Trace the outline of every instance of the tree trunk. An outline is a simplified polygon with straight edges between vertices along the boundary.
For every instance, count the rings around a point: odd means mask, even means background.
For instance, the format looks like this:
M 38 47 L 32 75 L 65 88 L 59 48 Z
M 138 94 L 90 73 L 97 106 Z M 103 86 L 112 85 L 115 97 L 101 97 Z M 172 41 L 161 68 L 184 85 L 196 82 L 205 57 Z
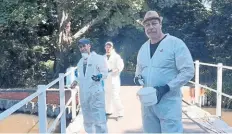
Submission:
M 58 4 L 57 2 L 57 7 L 59 30 L 59 34 L 57 38 L 57 40 L 55 54 L 54 69 L 53 67 L 54 73 L 54 78 L 58 76 L 59 73 L 64 73 L 69 64 L 68 56 L 69 52 L 69 49 L 71 45 L 72 39 L 77 39 L 87 31 L 92 26 L 96 24 L 105 18 L 106 18 L 109 16 L 111 6 L 108 10 L 91 21 L 84 26 L 72 36 L 70 32 L 71 27 L 70 18 L 70 13 L 68 9 L 73 9 L 69 7 L 73 6 L 72 5 L 71 0 L 60 0 Z
M 54 70 L 54 77 L 57 77 L 59 73 L 64 73 L 65 71 L 66 66 L 68 65 L 68 61 L 67 56 L 69 49 L 70 44 L 71 46 L 71 35 L 70 31 L 71 27 L 70 18 L 70 14 L 68 9 L 69 9 L 71 5 L 70 0 L 60 0 L 57 4 L 58 21 L 59 27 L 59 33 L 57 36 L 56 48 L 55 53 Z

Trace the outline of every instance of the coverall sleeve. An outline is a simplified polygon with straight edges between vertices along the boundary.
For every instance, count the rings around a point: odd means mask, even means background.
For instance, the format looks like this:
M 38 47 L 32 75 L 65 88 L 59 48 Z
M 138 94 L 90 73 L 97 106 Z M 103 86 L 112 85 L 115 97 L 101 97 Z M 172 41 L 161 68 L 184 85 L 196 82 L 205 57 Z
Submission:
M 106 79 L 108 74 L 108 67 L 107 60 L 104 56 L 100 56 L 99 65 L 98 63 L 99 70 L 102 75 L 102 79 Z
M 140 54 L 141 48 L 138 53 L 137 58 L 136 69 L 135 76 L 137 76 L 141 74 L 141 67 L 139 59 L 140 58 Z
M 194 75 L 194 65 L 192 57 L 189 51 L 189 50 L 185 44 L 182 40 L 178 40 L 175 45 L 174 49 L 175 59 L 176 67 L 179 73 L 178 74 L 175 78 L 168 83 L 168 85 L 170 88 L 170 90 L 180 89 L 180 87 L 184 85 L 192 79 Z
M 77 62 L 77 69 L 78 77 L 75 76 L 75 80 L 79 83 L 80 82 L 79 78 L 80 76 L 80 72 L 78 71 L 81 71 L 79 67 L 80 67 L 81 62 L 80 61 L 82 60 L 79 60 L 78 64 Z
M 120 73 L 122 71 L 124 67 L 124 63 L 123 60 L 119 54 L 117 57 L 117 68 L 119 71 Z

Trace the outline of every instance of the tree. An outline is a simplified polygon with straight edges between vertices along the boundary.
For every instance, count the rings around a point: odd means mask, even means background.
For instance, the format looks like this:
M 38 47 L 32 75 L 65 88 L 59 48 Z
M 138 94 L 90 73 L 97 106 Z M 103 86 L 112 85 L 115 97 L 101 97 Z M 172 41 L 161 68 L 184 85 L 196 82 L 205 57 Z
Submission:
M 76 39 L 83 37 L 90 37 L 90 29 L 93 33 L 94 26 L 99 27 L 96 25 L 104 25 L 104 31 L 99 31 L 99 33 L 107 34 L 115 32 L 113 35 L 117 33 L 116 31 L 123 26 L 133 23 L 134 17 L 139 11 L 141 7 L 142 0 L 138 0 L 134 1 L 130 0 L 125 1 L 119 0 L 113 0 L 106 2 L 102 0 L 89 0 L 85 1 L 63 0 L 59 1 L 53 0 L 46 1 L 42 0 L 34 0 L 30 1 L 20 0 L 5 0 L 0 3 L 0 8 L 1 12 L 0 19 L 1 20 L 0 27 L 2 40 L 0 40 L 2 51 L 0 60 L 2 64 L 0 70 L 2 72 L 1 77 L 0 84 L 7 86 L 21 86 L 26 85 L 31 86 L 35 85 L 39 82 L 50 74 L 56 77 L 60 72 L 64 72 L 68 65 L 78 60 L 78 51 L 75 51 L 74 43 Z M 14 79 L 9 78 L 10 74 L 14 74 Z M 25 84 L 26 78 L 31 85 Z M 37 75 L 35 76 L 35 71 Z
M 212 58 L 213 58 L 216 63 L 221 62 L 227 65 L 232 65 L 232 58 L 230 52 L 231 54 L 232 48 L 231 44 L 232 40 L 232 20 L 231 16 L 232 12 L 232 1 L 230 0 L 224 0 L 222 1 L 212 1 L 212 15 L 210 18 L 210 20 L 209 25 L 207 31 L 208 42 L 207 46 L 211 53 Z

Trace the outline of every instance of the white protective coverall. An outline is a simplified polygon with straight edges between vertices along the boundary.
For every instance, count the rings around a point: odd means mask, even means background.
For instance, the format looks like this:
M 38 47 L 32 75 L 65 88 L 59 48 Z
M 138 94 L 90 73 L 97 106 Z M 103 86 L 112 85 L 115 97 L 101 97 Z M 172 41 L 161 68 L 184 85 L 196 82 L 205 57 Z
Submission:
M 75 73 L 75 69 L 74 71 L 75 67 L 70 67 L 68 68 L 67 68 L 66 72 L 73 71 L 67 76 L 66 77 L 66 86 L 70 86 L 72 82 L 76 79 Z
M 77 80 L 79 84 L 80 96 L 80 102 L 83 115 L 85 132 L 89 133 L 106 133 L 108 132 L 107 128 L 105 110 L 105 94 L 102 80 L 98 82 L 93 81 L 91 77 L 94 75 L 102 74 L 102 79 L 106 78 L 108 74 L 108 69 L 107 62 L 104 56 L 99 55 L 94 52 L 92 52 L 88 58 L 87 61 L 87 65 L 85 74 L 84 76 L 83 67 L 84 58 L 81 58 L 77 65 L 78 67 L 78 76 Z
M 121 58 L 119 54 L 117 54 L 113 49 L 111 53 L 111 54 L 108 60 L 107 61 L 108 65 L 108 69 L 113 71 L 111 72 L 110 72 L 107 78 L 104 83 L 105 87 L 105 91 L 106 93 L 105 97 L 106 101 L 106 113 L 112 113 L 114 108 L 115 115 L 118 117 L 124 115 L 124 108 L 121 101 L 120 96 L 120 88 L 121 84 L 120 79 L 120 74 L 124 67 L 124 63 L 122 58 Z M 107 58 L 106 54 L 105 57 Z
M 163 86 L 166 84 L 170 87 L 170 91 L 168 92 L 162 97 L 160 102 L 151 106 L 142 106 L 142 112 L 143 128 L 145 133 L 165 133 L 169 132 L 174 133 L 179 133 L 183 132 L 182 121 L 182 95 L 180 88 L 190 80 L 194 75 L 194 66 L 192 58 L 190 53 L 187 47 L 184 42 L 180 39 L 173 36 L 167 34 L 166 38 L 161 41 L 152 58 L 150 56 L 150 40 L 144 43 L 140 49 L 137 57 L 136 76 L 140 74 L 144 79 L 145 83 L 145 87 Z

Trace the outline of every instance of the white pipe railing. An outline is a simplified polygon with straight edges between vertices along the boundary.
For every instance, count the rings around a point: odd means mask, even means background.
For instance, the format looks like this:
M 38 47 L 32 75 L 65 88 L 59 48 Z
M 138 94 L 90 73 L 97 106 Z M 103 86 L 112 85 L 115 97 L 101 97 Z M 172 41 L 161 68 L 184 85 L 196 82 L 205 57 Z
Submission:
M 222 83 L 223 73 L 223 69 L 227 69 L 232 70 L 232 67 L 228 66 L 223 66 L 223 64 L 221 63 L 215 64 L 211 64 L 199 62 L 198 60 L 194 62 L 195 64 L 195 82 L 191 81 L 190 82 L 190 83 L 195 84 L 195 103 L 197 103 L 201 108 L 201 102 L 200 91 L 200 87 L 207 89 L 216 93 L 217 95 L 216 111 L 216 115 L 219 117 L 221 117 L 221 108 L 222 96 L 228 97 L 228 98 L 232 99 L 232 96 L 224 93 L 222 91 Z M 201 65 L 213 67 L 217 67 L 217 90 L 210 88 L 206 86 L 202 85 L 199 83 L 200 77 L 200 67 Z
M 64 83 L 64 74 L 59 74 L 59 78 L 61 79 L 59 82 L 60 97 L 60 111 L 62 111 L 66 109 L 65 106 L 65 98 Z M 66 114 L 63 114 L 66 113 L 66 111 L 63 112 L 65 113 L 62 113 L 61 120 L 61 133 L 66 133 Z
M 199 74 L 200 70 L 199 72 L 200 66 L 199 61 L 196 61 L 195 64 L 195 102 L 193 103 L 199 103 L 199 95 L 200 91 L 199 88 L 200 90 L 199 83 Z M 201 104 L 201 101 L 200 102 Z
M 46 89 L 41 89 L 43 90 L 38 90 L 34 93 L 27 97 L 21 101 L 17 103 L 10 108 L 6 110 L 0 114 L 0 121 L 4 119 L 19 109 L 25 105 L 36 97 L 39 96 L 43 91 L 44 93 Z
M 75 71 L 76 68 L 77 70 L 77 67 L 74 68 L 74 69 L 64 74 L 62 73 L 59 74 L 59 78 L 56 79 L 47 85 L 38 85 L 38 90 L 34 93 L 24 99 L 3 112 L 3 113 L 0 114 L 0 121 L 6 118 L 23 106 L 27 104 L 29 102 L 36 97 L 38 97 L 38 105 L 39 123 L 39 133 L 52 133 L 60 119 L 61 127 L 61 133 L 66 133 L 66 109 L 72 101 L 72 119 L 73 121 L 76 117 L 76 91 L 75 91 L 71 89 L 65 89 L 64 80 L 64 78 Z M 60 97 L 60 113 L 52 124 L 50 128 L 47 127 L 47 112 L 46 95 L 46 91 L 59 91 Z M 71 97 L 68 101 L 66 105 L 65 103 L 65 90 L 70 90 L 71 92 Z M 59 89 L 48 89 L 57 83 L 58 81 L 59 83 Z
M 38 85 L 38 90 L 34 93 L 16 104 L 2 113 L 0 115 L 0 121 L 4 119 L 32 100 L 33 99 L 38 96 L 39 116 L 39 132 L 42 133 L 52 133 L 56 126 L 60 119 L 61 121 L 61 133 L 65 133 L 66 131 L 66 109 L 71 102 L 72 102 L 72 120 L 74 120 L 76 116 L 76 92 L 73 90 L 64 88 L 64 78 L 75 71 L 77 67 L 72 70 L 64 74 L 59 74 L 59 78 L 56 79 L 47 85 Z M 204 63 L 197 61 L 195 61 L 195 82 L 190 81 L 190 83 L 195 84 L 195 103 L 198 103 L 200 107 L 201 105 L 201 97 L 199 97 L 200 91 L 200 87 L 202 87 L 209 90 L 214 92 L 217 93 L 217 98 L 216 115 L 221 118 L 221 106 L 222 96 L 228 97 L 228 98 L 232 99 L 232 96 L 224 93 L 222 91 L 222 74 L 223 69 L 227 69 L 232 70 L 232 67 L 228 66 L 223 66 L 222 62 L 216 65 L 217 64 L 212 64 Z M 57 117 L 53 123 L 50 128 L 47 128 L 47 112 L 46 95 L 46 91 L 58 91 L 58 89 L 48 89 L 57 83 L 58 82 L 59 82 L 60 104 L 60 113 Z M 208 87 L 200 84 L 200 66 L 202 65 L 214 67 L 217 67 L 217 90 Z M 69 103 L 65 104 L 65 90 L 71 90 L 71 97 L 68 102 Z
M 222 97 L 221 92 L 222 94 L 222 74 L 223 76 L 222 67 L 223 67 L 222 63 L 219 63 L 217 67 L 217 95 L 216 110 L 216 115 L 219 117 L 221 117 L 221 109 Z
M 38 97 L 38 106 L 39 122 L 39 133 L 47 133 L 47 112 L 46 107 L 47 109 L 46 100 L 46 91 L 45 85 L 38 85 L 38 90 L 43 90 L 45 89 L 45 91 L 42 92 Z

